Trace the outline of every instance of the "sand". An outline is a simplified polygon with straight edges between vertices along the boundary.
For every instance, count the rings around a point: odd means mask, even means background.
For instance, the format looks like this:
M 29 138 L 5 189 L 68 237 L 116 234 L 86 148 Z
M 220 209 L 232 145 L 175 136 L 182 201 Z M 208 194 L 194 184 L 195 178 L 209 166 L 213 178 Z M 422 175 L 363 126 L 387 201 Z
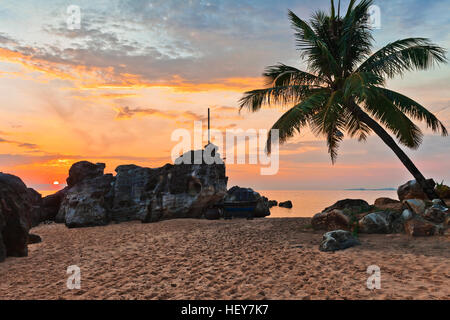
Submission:
M 308 218 L 276 219 L 217 221 L 195 220 L 173 220 L 150 224 L 134 222 L 84 229 L 68 229 L 62 224 L 41 225 L 31 231 L 42 237 L 43 243 L 29 245 L 29 256 L 25 258 L 8 258 L 5 263 L 0 263 L 0 299 L 360 299 L 450 299 L 450 238 L 446 236 L 427 238 L 410 238 L 405 235 L 361 235 L 361 246 L 334 253 L 323 253 L 317 249 L 323 234 L 308 228 Z M 65 271 L 69 265 L 78 265 L 81 269 L 81 290 L 67 290 L 66 283 L 68 276 Z M 370 265 L 378 265 L 381 269 L 381 289 L 368 290 L 366 284 L 369 275 L 365 272 Z

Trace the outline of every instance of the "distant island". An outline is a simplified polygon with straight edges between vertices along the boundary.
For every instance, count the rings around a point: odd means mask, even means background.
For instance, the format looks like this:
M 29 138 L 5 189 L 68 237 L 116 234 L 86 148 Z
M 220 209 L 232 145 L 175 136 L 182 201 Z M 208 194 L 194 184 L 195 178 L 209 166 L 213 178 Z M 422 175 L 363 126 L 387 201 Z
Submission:
M 376 189 L 360 188 L 353 188 L 351 189 L 343 189 L 346 191 L 395 191 L 398 189 L 394 188 L 380 188 Z

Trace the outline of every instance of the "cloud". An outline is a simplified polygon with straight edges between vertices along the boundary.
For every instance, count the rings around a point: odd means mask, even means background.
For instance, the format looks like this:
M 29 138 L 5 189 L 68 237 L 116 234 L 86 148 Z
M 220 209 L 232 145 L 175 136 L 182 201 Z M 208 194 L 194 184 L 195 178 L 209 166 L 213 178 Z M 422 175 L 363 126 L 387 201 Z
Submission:
M 36 150 L 40 147 L 38 145 L 30 143 L 25 143 L 12 140 L 8 140 L 0 137 L 0 143 L 4 143 L 13 144 L 21 148 L 32 150 Z

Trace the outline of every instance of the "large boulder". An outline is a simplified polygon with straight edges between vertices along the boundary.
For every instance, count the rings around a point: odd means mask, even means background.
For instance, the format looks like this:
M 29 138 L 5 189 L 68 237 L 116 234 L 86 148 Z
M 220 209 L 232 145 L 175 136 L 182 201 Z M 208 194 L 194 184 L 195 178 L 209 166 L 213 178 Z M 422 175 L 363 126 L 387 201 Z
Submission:
M 27 256 L 28 252 L 28 232 L 31 226 L 31 214 L 32 208 L 29 196 L 29 190 L 19 177 L 8 174 L 0 173 L 0 260 L 1 262 L 7 256 L 11 256 L 20 257 Z
M 30 216 L 31 227 L 35 227 L 36 226 L 41 222 L 43 221 L 44 212 L 42 208 L 42 197 L 40 193 L 31 188 L 28 188 L 27 191 L 29 202 L 31 207 Z
M 65 222 L 66 226 L 70 228 L 77 227 L 85 227 L 100 226 L 108 224 L 111 220 L 110 212 L 110 208 L 112 201 L 112 196 L 111 191 L 114 178 L 110 173 L 92 178 L 87 178 L 68 190 L 61 204 L 58 214 L 58 220 Z
M 444 229 L 442 225 L 436 224 L 425 220 L 419 216 L 415 216 L 414 218 L 409 220 L 405 222 L 405 230 L 408 235 L 415 237 L 421 237 L 437 235 L 443 233 Z
M 402 211 L 403 207 L 403 203 L 400 201 L 388 198 L 379 198 L 375 200 L 374 206 L 378 209 L 383 210 Z
M 363 233 L 376 234 L 382 234 L 399 233 L 403 231 L 403 221 L 401 212 L 384 211 L 376 212 L 370 213 L 366 215 L 358 221 L 359 227 L 359 231 Z
M 63 188 L 65 189 L 60 190 L 54 194 L 46 196 L 42 200 L 42 213 L 41 222 L 48 221 L 54 221 L 58 223 L 64 223 L 64 219 L 57 216 L 62 202 L 66 195 L 69 189 L 68 187 Z
M 246 201 L 256 201 L 256 205 L 254 213 L 254 217 L 259 218 L 265 217 L 270 215 L 270 211 L 268 199 L 266 197 L 262 197 L 259 193 L 250 188 L 242 188 L 238 186 L 234 186 L 228 190 L 223 200 L 225 202 L 229 203 L 242 201 L 242 195 L 248 198 Z M 241 214 L 239 212 L 235 212 L 236 215 L 243 216 L 247 216 L 246 211 Z
M 324 209 L 322 212 L 315 215 L 314 216 L 311 223 L 314 229 L 319 230 L 325 230 L 329 231 L 338 229 L 349 230 L 352 220 L 365 212 L 369 211 L 370 207 L 366 201 L 358 199 L 345 199 L 337 202 L 333 205 Z
M 330 211 L 336 209 L 341 210 L 345 210 L 356 214 L 368 211 L 370 208 L 369 204 L 364 200 L 358 199 L 345 199 L 337 202 L 331 206 L 327 208 L 324 209 L 323 212 Z
M 105 163 L 99 163 L 95 164 L 87 161 L 81 161 L 72 165 L 69 171 L 69 177 L 66 179 L 68 187 L 71 188 L 77 184 L 87 179 L 90 179 L 101 176 L 103 175 L 105 167 Z
M 328 232 L 323 235 L 323 239 L 319 247 L 319 250 L 325 252 L 333 252 L 339 250 L 343 250 L 360 244 L 360 242 L 353 236 L 351 232 L 343 230 L 336 230 L 334 231 Z
M 398 188 L 397 192 L 399 200 L 401 201 L 409 199 L 417 199 L 428 200 L 427 196 L 420 185 L 416 180 L 411 180 L 400 186 Z M 434 180 L 430 179 L 426 181 L 430 186 L 430 188 L 434 188 L 435 184 Z
M 314 216 L 311 222 L 312 225 L 315 230 L 325 230 L 330 231 L 334 230 L 339 229 L 349 230 L 351 221 L 350 216 L 346 214 L 341 210 L 337 209 L 332 209 L 334 210 L 326 211 L 322 212 L 315 215 Z

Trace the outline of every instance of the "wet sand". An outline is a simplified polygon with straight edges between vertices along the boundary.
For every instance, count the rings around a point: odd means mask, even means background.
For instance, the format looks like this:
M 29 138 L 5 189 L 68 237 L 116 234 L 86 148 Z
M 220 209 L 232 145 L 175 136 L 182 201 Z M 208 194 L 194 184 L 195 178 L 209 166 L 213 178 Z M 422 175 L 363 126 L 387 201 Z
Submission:
M 68 229 L 62 224 L 41 225 L 31 231 L 42 237 L 43 243 L 29 245 L 29 256 L 25 258 L 8 258 L 4 263 L 0 263 L 0 299 L 450 299 L 450 237 L 410 238 L 405 235 L 361 235 L 361 246 L 334 253 L 324 253 L 317 250 L 323 233 L 312 231 L 308 226 L 310 219 L 306 218 L 217 221 L 195 220 L 173 220 L 150 224 L 134 222 L 84 229 Z M 81 269 L 81 290 L 68 290 L 66 284 L 68 277 L 66 270 L 69 265 L 78 265 Z M 381 290 L 367 290 L 366 281 L 369 276 L 366 271 L 369 265 L 378 265 L 381 269 Z

